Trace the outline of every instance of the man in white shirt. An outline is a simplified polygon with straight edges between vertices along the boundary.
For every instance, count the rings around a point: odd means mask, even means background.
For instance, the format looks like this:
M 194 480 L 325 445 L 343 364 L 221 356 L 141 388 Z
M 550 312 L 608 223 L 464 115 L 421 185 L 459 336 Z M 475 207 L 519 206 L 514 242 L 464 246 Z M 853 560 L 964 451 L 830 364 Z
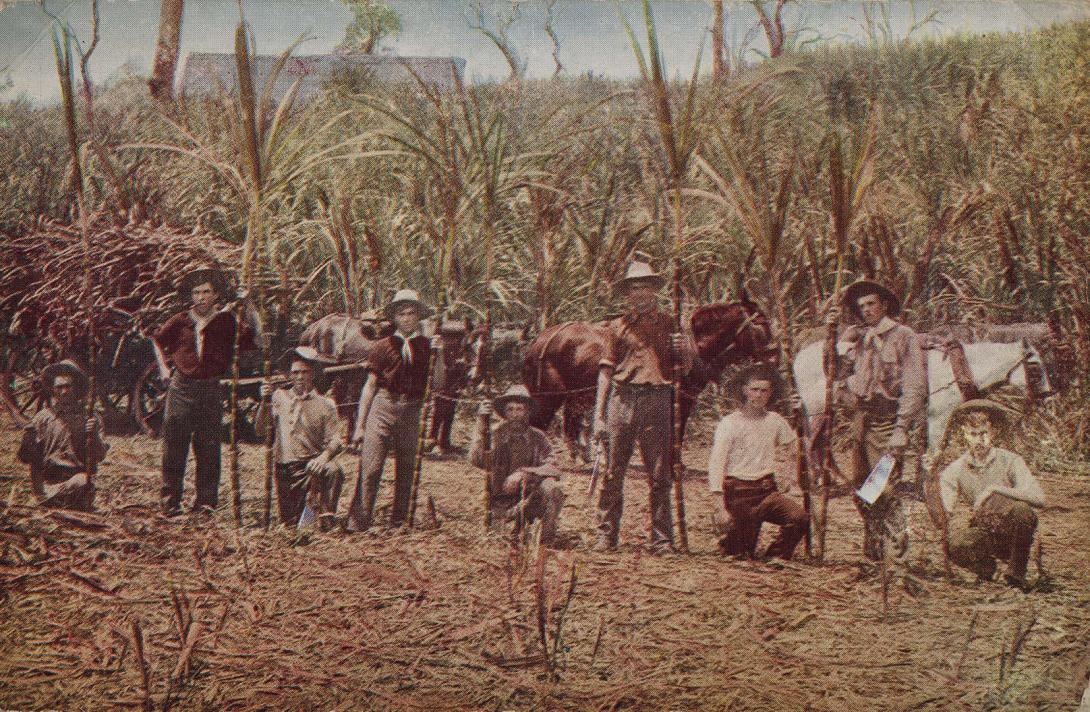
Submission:
M 781 526 L 778 535 L 766 552 L 766 556 L 789 560 L 809 526 L 809 517 L 801 504 L 783 494 L 777 486 L 775 475 L 779 462 L 788 461 L 796 441 L 795 433 L 783 416 L 768 410 L 768 403 L 778 389 L 779 379 L 773 367 L 755 366 L 743 371 L 737 382 L 745 405 L 721 419 L 716 429 L 708 469 L 709 490 L 717 497 L 717 518 L 721 523 L 720 551 L 727 555 L 753 558 L 762 524 L 768 522 Z
M 277 497 L 281 522 L 290 527 L 296 527 L 306 502 L 310 502 L 312 509 L 327 514 L 335 513 L 343 482 L 343 472 L 334 459 L 342 448 L 341 427 L 334 401 L 319 393 L 315 387 L 316 371 L 328 363 L 311 347 L 297 347 L 285 353 L 281 361 L 292 381 L 291 389 L 275 389 L 270 383 L 261 386 L 262 401 L 257 414 L 257 431 L 264 433 L 267 427 L 274 427 L 274 448 Z
M 1034 509 L 1045 505 L 1043 490 L 1020 455 L 992 445 L 993 428 L 997 419 L 1010 417 L 1009 411 L 991 401 L 975 400 L 961 404 L 954 414 L 965 417 L 961 432 L 968 446 L 966 452 L 944 469 L 939 478 L 943 505 L 948 517 L 952 515 L 958 498 L 972 507 L 972 517 L 968 526 L 955 529 L 949 537 L 949 555 L 953 562 L 976 573 L 980 580 L 991 580 L 995 573 L 998 558 L 1009 562 L 1005 580 L 1010 585 L 1024 589 L 1028 559 L 1038 520 Z

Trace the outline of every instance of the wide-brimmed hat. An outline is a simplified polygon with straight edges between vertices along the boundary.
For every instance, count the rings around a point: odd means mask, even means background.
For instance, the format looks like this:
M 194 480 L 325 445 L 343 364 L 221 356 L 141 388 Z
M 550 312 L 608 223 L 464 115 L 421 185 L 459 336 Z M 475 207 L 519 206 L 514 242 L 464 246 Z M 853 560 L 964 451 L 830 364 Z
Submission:
M 419 311 L 421 320 L 434 314 L 434 310 L 422 302 L 417 291 L 412 289 L 400 289 L 384 309 L 385 316 L 392 321 L 397 308 L 406 304 L 411 304 L 416 306 Z
M 631 285 L 639 283 L 650 283 L 655 289 L 659 289 L 665 284 L 666 280 L 663 276 L 655 272 L 649 263 L 637 260 L 630 263 L 624 277 L 616 281 L 613 286 L 615 292 L 622 291 Z
M 297 360 L 301 360 L 309 364 L 315 370 L 316 374 L 326 367 L 337 363 L 332 359 L 323 355 L 314 348 L 309 346 L 296 346 L 296 347 L 288 349 L 281 355 L 279 362 L 281 369 L 285 371 L 290 370 L 291 363 Z
M 845 311 L 853 315 L 858 321 L 862 321 L 862 316 L 858 304 L 859 299 L 872 294 L 878 294 L 886 304 L 887 316 L 892 317 L 898 317 L 901 311 L 901 301 L 889 288 L 879 283 L 863 279 L 853 283 L 845 289 L 842 300 L 842 304 Z
M 986 414 L 994 427 L 1009 427 L 1017 418 L 1019 414 L 1015 410 L 989 399 L 980 398 L 966 401 L 955 407 L 950 416 L 950 426 L 956 427 L 963 423 L 970 413 L 981 412 Z
M 184 296 L 188 297 L 194 287 L 207 282 L 211 284 L 221 298 L 226 298 L 230 288 L 229 279 L 223 270 L 212 267 L 200 267 L 188 271 L 181 276 L 178 282 L 178 289 Z
M 769 380 L 772 386 L 771 403 L 781 398 L 784 392 L 784 382 L 777 369 L 773 365 L 759 363 L 749 365 L 739 370 L 730 382 L 728 390 L 732 397 L 744 402 L 745 398 L 744 387 L 755 376 L 763 380 Z
M 40 376 L 41 389 L 51 397 L 54 379 L 59 375 L 66 375 L 71 377 L 78 396 L 86 395 L 89 385 L 89 378 L 83 369 L 72 360 L 66 359 L 48 366 L 43 370 Z
M 502 416 L 507 405 L 511 402 L 523 402 L 532 408 L 534 403 L 533 399 L 525 385 L 517 384 L 511 386 L 501 395 L 493 400 L 493 407 L 496 412 Z

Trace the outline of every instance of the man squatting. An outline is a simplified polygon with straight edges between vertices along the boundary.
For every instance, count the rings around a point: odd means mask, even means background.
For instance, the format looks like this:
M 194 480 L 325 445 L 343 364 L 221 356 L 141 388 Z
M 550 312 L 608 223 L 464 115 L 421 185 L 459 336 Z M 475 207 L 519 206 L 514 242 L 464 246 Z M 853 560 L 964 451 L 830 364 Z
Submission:
M 489 471 L 491 499 L 491 520 L 495 526 L 513 521 L 512 541 L 518 541 L 528 523 L 541 520 L 541 542 L 548 547 L 554 544 L 560 515 L 566 496 L 559 483 L 560 473 L 553 464 L 553 450 L 544 431 L 528 425 L 533 401 L 525 386 L 515 384 L 493 402 L 493 408 L 505 419 L 491 431 L 491 449 L 484 448 L 492 409 L 487 402 L 480 407 L 478 428 L 469 453 L 469 460 L 474 466 Z
M 1009 420 L 1012 415 L 1008 410 L 990 401 L 975 400 L 962 403 L 955 412 L 965 416 L 961 432 L 968 446 L 967 451 L 945 468 L 939 477 L 942 505 L 949 519 L 959 499 L 971 507 L 972 515 L 968 525 L 955 528 L 949 535 L 949 556 L 954 563 L 977 574 L 979 580 L 990 581 L 996 572 L 996 559 L 1008 561 L 1005 583 L 1022 589 L 1026 588 L 1026 570 L 1038 518 L 1034 509 L 1046 505 L 1043 490 L 1020 455 L 992 445 L 993 433 L 998 421 Z
M 772 367 L 754 366 L 744 370 L 736 382 L 743 398 L 743 406 L 722 419 L 716 428 L 708 468 L 709 489 L 717 501 L 716 519 L 721 533 L 720 550 L 723 554 L 745 558 L 754 558 L 762 523 L 769 522 L 780 526 L 779 535 L 766 551 L 767 556 L 789 560 L 809 526 L 809 517 L 803 506 L 780 491 L 775 476 L 781 463 L 791 461 L 790 452 L 797 445 L 794 431 L 781 415 L 768 409 L 769 400 L 780 390 L 778 377 Z
M 90 472 L 103 458 L 108 448 L 104 438 L 103 423 L 97 415 L 88 419 L 84 400 L 89 386 L 89 378 L 74 362 L 65 360 L 45 368 L 40 379 L 49 402 L 35 414 L 25 429 L 17 456 L 19 460 L 29 465 L 32 491 L 42 505 L 93 512 L 95 488 Z
M 280 360 L 291 381 L 291 388 L 279 389 L 268 383 L 261 386 L 262 400 L 256 418 L 256 430 L 264 435 L 269 427 L 274 427 L 275 477 L 279 516 L 282 523 L 295 528 L 306 504 L 315 512 L 330 515 L 335 514 L 343 483 L 343 472 L 334 459 L 342 448 L 341 424 L 334 401 L 319 393 L 315 386 L 316 372 L 329 363 L 312 347 L 301 346 L 288 350 Z

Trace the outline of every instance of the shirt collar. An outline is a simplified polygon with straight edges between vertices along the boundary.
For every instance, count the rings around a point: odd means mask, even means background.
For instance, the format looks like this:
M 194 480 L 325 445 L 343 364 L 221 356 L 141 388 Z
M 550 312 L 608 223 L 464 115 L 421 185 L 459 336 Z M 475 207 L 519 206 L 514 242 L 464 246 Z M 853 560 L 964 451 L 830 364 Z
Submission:
M 294 401 L 305 401 L 311 398 L 317 392 L 313 388 L 302 395 L 297 394 L 294 388 L 290 388 L 288 391 L 289 397 Z
M 192 307 L 189 311 L 189 315 L 195 326 L 199 330 L 203 330 L 208 324 L 218 313 L 214 310 L 209 313 L 207 317 L 201 317 Z
M 880 321 L 871 331 L 878 335 L 884 335 L 893 329 L 899 324 L 888 316 L 884 316 Z
M 983 468 L 992 464 L 997 456 L 996 449 L 993 445 L 982 460 L 975 459 L 969 451 L 967 454 L 967 461 L 969 465 L 975 468 Z
M 408 335 L 404 335 L 400 332 L 395 332 L 394 336 L 396 336 L 404 342 L 409 342 L 420 335 L 419 329 Z

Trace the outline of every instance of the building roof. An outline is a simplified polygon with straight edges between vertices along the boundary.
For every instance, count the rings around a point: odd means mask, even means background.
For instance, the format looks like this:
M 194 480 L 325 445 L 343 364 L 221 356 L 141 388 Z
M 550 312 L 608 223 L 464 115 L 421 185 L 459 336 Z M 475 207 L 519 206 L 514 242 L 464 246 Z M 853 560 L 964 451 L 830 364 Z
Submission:
M 289 58 L 274 87 L 272 99 L 278 102 L 297 79 L 302 78 L 298 93 L 298 100 L 306 101 L 318 95 L 326 82 L 339 76 L 356 75 L 371 81 L 385 83 L 401 83 L 414 82 L 414 73 L 425 83 L 442 88 L 454 87 L 454 71 L 460 79 L 464 73 L 465 60 L 457 57 L 413 57 L 355 54 L 296 55 Z M 180 90 L 187 95 L 208 93 L 219 94 L 220 88 L 229 93 L 235 92 L 237 75 L 235 55 L 231 53 L 204 53 L 194 52 L 188 54 L 183 61 L 179 77 Z M 260 92 L 279 57 L 269 55 L 258 55 L 251 58 L 255 89 Z

